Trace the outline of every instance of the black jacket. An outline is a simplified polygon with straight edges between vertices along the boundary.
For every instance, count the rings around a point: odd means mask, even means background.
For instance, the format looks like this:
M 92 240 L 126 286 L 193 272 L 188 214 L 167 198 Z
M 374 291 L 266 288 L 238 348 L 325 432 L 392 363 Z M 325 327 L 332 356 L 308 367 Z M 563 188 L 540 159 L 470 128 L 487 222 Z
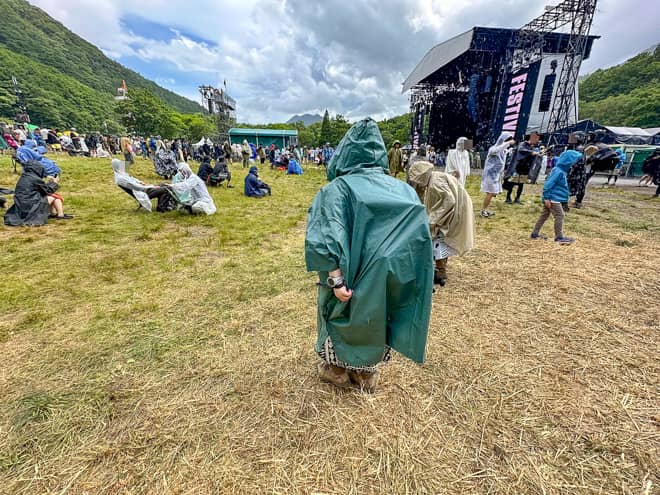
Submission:
M 52 181 L 47 183 L 42 179 L 46 176 L 44 168 L 38 161 L 29 161 L 23 167 L 23 172 L 17 183 L 14 194 L 14 203 L 4 216 L 4 223 L 8 226 L 21 226 L 25 225 L 34 226 L 43 225 L 47 223 L 49 212 L 49 207 L 47 199 L 47 195 L 55 192 L 58 188 L 58 184 Z

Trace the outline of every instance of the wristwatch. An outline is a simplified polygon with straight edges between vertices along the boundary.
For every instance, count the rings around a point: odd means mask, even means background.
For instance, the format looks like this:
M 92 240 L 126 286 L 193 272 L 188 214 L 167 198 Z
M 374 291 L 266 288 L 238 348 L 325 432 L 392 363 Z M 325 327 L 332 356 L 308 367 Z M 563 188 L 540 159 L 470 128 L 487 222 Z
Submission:
M 331 288 L 340 288 L 344 285 L 344 281 L 343 276 L 333 277 L 329 276 L 326 281 L 327 285 Z

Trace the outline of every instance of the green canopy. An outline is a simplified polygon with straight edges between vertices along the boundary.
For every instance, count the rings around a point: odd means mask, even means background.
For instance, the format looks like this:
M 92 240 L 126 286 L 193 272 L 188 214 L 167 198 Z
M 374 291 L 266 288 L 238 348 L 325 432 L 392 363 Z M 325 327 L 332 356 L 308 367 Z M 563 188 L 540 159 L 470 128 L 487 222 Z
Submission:
M 388 164 L 386 150 L 378 127 L 372 119 L 366 119 L 355 124 L 341 141 L 328 167 L 327 176 L 332 181 L 317 194 L 308 213 L 305 250 L 308 271 L 317 271 L 323 283 L 329 272 L 341 267 L 348 288 L 353 290 L 353 297 L 346 303 L 340 302 L 328 286 L 319 285 L 317 352 L 329 335 L 339 360 L 354 366 L 372 366 L 382 359 L 385 346 L 389 346 L 416 362 L 424 362 L 433 287 L 433 258 L 428 219 L 415 191 L 408 185 L 387 175 Z

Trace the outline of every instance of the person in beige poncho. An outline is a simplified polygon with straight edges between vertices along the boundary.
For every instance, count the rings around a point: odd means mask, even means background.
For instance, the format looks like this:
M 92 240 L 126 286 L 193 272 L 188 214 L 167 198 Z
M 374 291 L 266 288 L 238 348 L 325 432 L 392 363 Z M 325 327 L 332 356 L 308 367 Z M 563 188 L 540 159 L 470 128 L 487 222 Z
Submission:
M 474 245 L 473 208 L 471 198 L 457 179 L 453 175 L 436 171 L 431 163 L 424 161 L 418 161 L 411 165 L 409 172 L 409 183 L 416 191 L 426 209 L 429 219 L 435 264 L 435 271 L 434 282 L 441 286 L 445 285 L 447 277 L 447 261 L 450 256 L 460 256 L 470 251 Z

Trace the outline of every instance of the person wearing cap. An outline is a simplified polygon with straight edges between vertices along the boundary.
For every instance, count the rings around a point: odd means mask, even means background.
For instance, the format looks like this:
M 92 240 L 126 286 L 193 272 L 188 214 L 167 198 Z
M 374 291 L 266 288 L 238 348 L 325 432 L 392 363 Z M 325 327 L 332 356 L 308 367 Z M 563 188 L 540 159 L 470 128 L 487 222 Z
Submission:
M 403 171 L 403 154 L 401 148 L 401 144 L 399 140 L 395 140 L 387 155 L 388 159 L 388 163 L 389 171 L 390 175 L 396 178 L 397 174 Z
M 316 351 L 321 359 L 317 367 L 320 380 L 341 387 L 356 387 L 366 392 L 374 392 L 378 382 L 378 365 L 390 359 L 392 349 L 418 363 L 424 363 L 433 288 L 433 255 L 428 221 L 424 207 L 413 189 L 388 174 L 387 152 L 376 122 L 368 118 L 354 124 L 341 141 L 327 167 L 328 184 L 317 193 L 308 214 L 305 243 L 306 270 L 317 272 L 319 277 Z
M 523 192 L 524 184 L 527 182 L 530 171 L 535 160 L 539 155 L 535 148 L 539 142 L 540 136 L 538 132 L 534 131 L 529 134 L 526 140 L 521 142 L 518 146 L 511 161 L 504 174 L 505 181 L 503 187 L 507 191 L 506 204 L 512 204 L 512 197 L 513 188 L 517 186 L 516 197 L 514 203 L 521 204 L 521 197 Z

